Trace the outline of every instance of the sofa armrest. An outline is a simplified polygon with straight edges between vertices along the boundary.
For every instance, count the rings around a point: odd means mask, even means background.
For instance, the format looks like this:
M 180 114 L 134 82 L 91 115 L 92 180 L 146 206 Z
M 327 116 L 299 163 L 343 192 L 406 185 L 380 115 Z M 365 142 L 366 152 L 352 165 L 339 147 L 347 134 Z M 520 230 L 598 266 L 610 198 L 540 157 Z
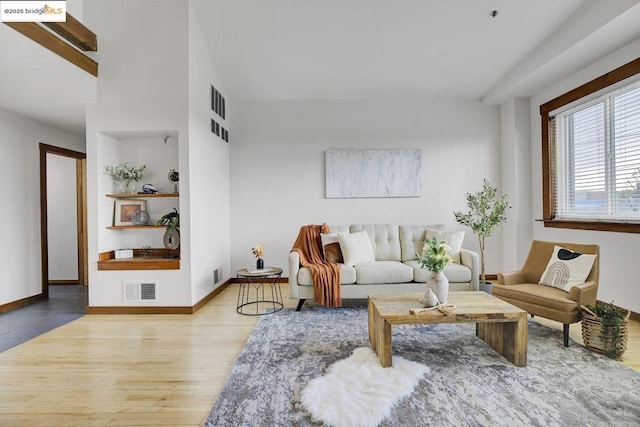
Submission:
M 288 280 L 289 284 L 290 296 L 293 299 L 298 299 L 298 283 L 297 279 L 300 266 L 300 257 L 298 252 L 294 251 L 289 253 L 288 261 L 289 259 L 289 271 Z
M 525 283 L 525 274 L 521 271 L 511 271 L 507 272 L 498 273 L 498 284 L 503 285 L 513 285 Z
M 568 298 L 579 303 L 581 305 L 593 305 L 596 303 L 597 295 L 597 287 L 594 281 L 589 281 L 572 287 L 569 292 Z
M 462 248 L 460 252 L 461 264 L 467 266 L 471 271 L 471 283 L 470 281 L 472 291 L 479 291 L 479 279 L 480 269 L 479 256 L 476 252 Z

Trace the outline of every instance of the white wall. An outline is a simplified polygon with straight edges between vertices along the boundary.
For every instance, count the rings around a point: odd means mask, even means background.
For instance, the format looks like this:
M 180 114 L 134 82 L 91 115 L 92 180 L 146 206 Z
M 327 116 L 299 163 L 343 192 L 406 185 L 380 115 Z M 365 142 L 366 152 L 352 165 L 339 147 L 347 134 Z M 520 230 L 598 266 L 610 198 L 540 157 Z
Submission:
M 0 304 L 16 301 L 21 299 L 40 294 L 42 289 L 41 279 L 40 219 L 39 156 L 38 143 L 42 143 L 84 152 L 84 137 L 67 133 L 0 109 L 0 152 L 2 156 L 3 166 L 0 170 L 0 198 L 2 205 L 4 223 L 2 241 L 6 244 L 0 245 Z
M 187 115 L 188 107 L 188 9 L 186 0 L 98 0 L 84 3 L 83 13 L 85 24 L 99 35 L 99 71 L 97 104 L 87 107 L 87 152 L 90 306 L 122 306 L 122 280 L 141 280 L 158 281 L 158 306 L 192 306 L 190 278 L 189 196 L 188 155 L 189 135 Z M 182 260 L 180 270 L 166 271 L 97 271 L 98 252 L 116 249 L 120 243 L 138 244 L 144 239 L 154 240 L 161 239 L 162 230 L 134 230 L 131 234 L 126 230 L 111 231 L 104 228 L 105 217 L 111 214 L 106 207 L 104 194 L 112 192 L 113 188 L 110 180 L 103 172 L 105 166 L 134 154 L 121 145 L 129 140 L 139 138 L 157 138 L 159 150 L 139 151 L 135 154 L 141 162 L 151 161 L 162 151 L 160 135 L 168 130 L 176 137 L 169 143 L 177 145 L 177 158 L 180 175 L 181 251 Z M 134 233 L 159 233 L 152 237 L 142 237 Z M 167 171 L 154 171 L 160 179 Z
M 204 40 L 200 26 L 193 11 L 190 6 L 189 11 L 189 166 L 190 190 L 191 196 L 189 225 L 193 231 L 191 238 L 191 264 L 192 304 L 197 302 L 230 277 L 230 223 L 229 212 L 230 208 L 229 195 L 229 145 L 210 131 L 210 122 L 212 118 L 229 130 L 229 113 L 224 120 L 211 110 L 210 86 L 212 85 L 225 96 L 228 107 L 230 103 Z M 213 269 L 219 269 L 219 281 L 214 284 Z
M 452 228 L 461 228 L 454 220 L 453 210 L 466 210 L 465 193 L 479 190 L 485 177 L 498 186 L 500 182 L 500 134 L 498 109 L 467 100 L 400 101 L 390 100 L 317 100 L 313 101 L 238 101 L 233 109 L 234 125 L 230 135 L 231 165 L 231 252 L 233 271 L 254 263 L 250 250 L 258 241 L 265 245 L 265 261 L 267 265 L 280 266 L 286 270 L 288 254 L 301 226 L 309 223 L 348 224 L 355 223 L 446 224 Z M 328 199 L 324 198 L 324 150 L 345 148 L 354 149 L 414 148 L 422 149 L 423 170 L 421 198 Z M 494 273 L 501 270 L 502 239 L 499 231 L 487 240 L 487 273 Z M 465 238 L 465 247 L 478 250 L 477 237 L 468 231 Z
M 77 209 L 76 178 L 76 159 L 48 153 L 47 158 L 47 196 L 48 240 L 50 247 L 48 258 L 49 280 L 78 280 Z
M 533 237 L 536 239 L 599 244 L 601 253 L 600 264 L 600 277 L 598 299 L 607 302 L 614 300 L 616 304 L 636 312 L 640 312 L 640 288 L 637 284 L 640 271 L 637 254 L 640 246 L 640 235 L 636 234 L 551 228 L 545 228 L 542 223 L 536 222 L 533 227 Z M 532 97 L 531 102 L 531 140 L 532 198 L 533 212 L 536 217 L 542 218 L 541 135 L 539 109 L 540 105 L 570 90 L 637 58 L 640 51 L 640 39 L 632 43 L 585 68 L 578 73 L 560 80 L 554 85 Z
M 508 221 L 502 225 L 503 237 L 502 259 L 503 263 L 503 271 L 516 270 L 523 264 L 528 254 L 532 238 L 532 226 L 534 219 L 531 207 L 531 142 L 530 109 L 529 100 L 521 98 L 508 101 L 500 107 L 501 149 L 502 192 L 506 194 L 511 207 L 507 215 Z

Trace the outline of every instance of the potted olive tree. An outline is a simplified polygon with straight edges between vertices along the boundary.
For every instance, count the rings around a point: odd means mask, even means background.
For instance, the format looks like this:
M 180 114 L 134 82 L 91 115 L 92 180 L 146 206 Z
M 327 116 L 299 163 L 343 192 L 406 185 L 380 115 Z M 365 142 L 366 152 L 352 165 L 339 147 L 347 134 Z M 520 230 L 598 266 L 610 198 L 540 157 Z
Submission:
M 453 213 L 457 222 L 470 228 L 478 237 L 480 252 L 481 275 L 480 280 L 480 289 L 491 294 L 492 284 L 486 282 L 485 271 L 485 258 L 484 254 L 486 238 L 490 236 L 495 228 L 506 220 L 505 212 L 510 206 L 506 199 L 506 194 L 497 198 L 497 188 L 493 187 L 487 179 L 484 179 L 482 188 L 478 193 L 466 193 L 467 206 L 469 210 L 466 214 L 459 211 Z

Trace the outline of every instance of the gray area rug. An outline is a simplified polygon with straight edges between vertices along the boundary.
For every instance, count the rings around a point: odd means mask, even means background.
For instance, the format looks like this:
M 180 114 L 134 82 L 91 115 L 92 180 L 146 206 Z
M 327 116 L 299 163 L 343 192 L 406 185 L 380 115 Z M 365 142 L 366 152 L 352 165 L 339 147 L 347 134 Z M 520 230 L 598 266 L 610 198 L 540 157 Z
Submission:
M 432 370 L 419 384 L 414 393 L 399 403 L 381 426 L 640 426 L 640 374 L 621 364 L 591 352 L 573 341 L 568 349 L 562 346 L 562 332 L 529 321 L 528 367 L 515 367 L 476 337 L 474 324 L 393 326 L 393 352 L 407 359 L 427 365 Z M 336 361 L 349 357 L 355 348 L 369 345 L 366 307 L 331 309 L 312 307 L 298 312 L 288 309 L 261 318 L 227 379 L 207 421 L 206 426 L 316 426 L 300 403 L 300 392 L 308 381 L 323 374 L 324 369 Z

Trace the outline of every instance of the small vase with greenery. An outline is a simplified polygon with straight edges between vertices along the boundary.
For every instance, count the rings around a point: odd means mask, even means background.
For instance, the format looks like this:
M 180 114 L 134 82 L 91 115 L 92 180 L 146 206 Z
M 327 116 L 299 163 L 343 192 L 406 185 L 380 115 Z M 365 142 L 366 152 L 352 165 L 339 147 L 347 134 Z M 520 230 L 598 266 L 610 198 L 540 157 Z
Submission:
M 171 258 L 175 258 L 180 244 L 180 234 L 179 230 L 180 224 L 180 215 L 174 206 L 173 211 L 162 216 L 156 223 L 157 226 L 166 225 L 166 230 L 163 239 L 164 244 L 168 254 L 164 257 Z M 175 251 L 171 254 L 167 251 Z
M 457 222 L 470 228 L 478 237 L 480 252 L 481 275 L 480 280 L 481 285 L 486 284 L 485 269 L 485 257 L 484 255 L 486 238 L 489 237 L 497 226 L 506 221 L 505 211 L 511 207 L 506 199 L 508 195 L 497 196 L 497 188 L 492 186 L 488 180 L 484 178 L 482 189 L 475 193 L 466 193 L 466 199 L 469 210 L 466 214 L 459 211 L 453 213 Z

